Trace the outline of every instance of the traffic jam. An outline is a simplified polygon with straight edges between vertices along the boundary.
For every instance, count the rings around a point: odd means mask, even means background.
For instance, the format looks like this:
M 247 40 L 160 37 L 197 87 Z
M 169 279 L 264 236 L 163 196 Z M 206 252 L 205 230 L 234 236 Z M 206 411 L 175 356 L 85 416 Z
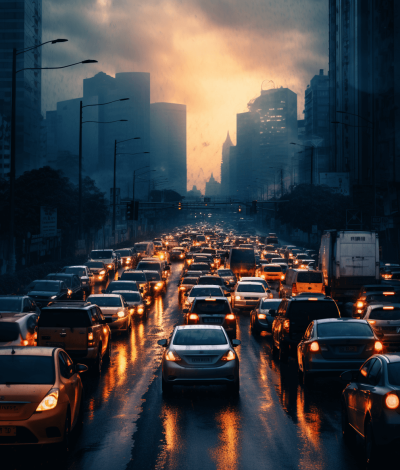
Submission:
M 396 445 L 400 440 L 400 266 L 379 261 L 379 247 L 375 232 L 329 231 L 323 234 L 319 251 L 285 243 L 275 234 L 240 233 L 224 220 L 217 223 L 180 227 L 151 240 L 116 249 L 92 250 L 81 265 L 67 266 L 27 285 L 23 295 L 0 296 L 0 450 L 7 468 L 23 468 L 35 453 L 36 464 L 71 468 L 121 466 L 140 468 L 190 468 L 202 463 L 202 468 L 254 468 L 255 462 L 283 468 L 286 449 L 295 448 L 284 468 L 378 468 L 383 462 L 394 463 Z M 151 443 L 152 451 L 144 449 Z

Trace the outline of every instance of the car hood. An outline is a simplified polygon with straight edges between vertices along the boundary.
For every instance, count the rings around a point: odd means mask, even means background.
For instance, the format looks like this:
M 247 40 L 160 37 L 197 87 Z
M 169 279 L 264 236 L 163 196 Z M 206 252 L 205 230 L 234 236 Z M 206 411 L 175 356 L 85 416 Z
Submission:
M 54 385 L 50 385 L 11 384 L 11 385 L 0 384 L 0 396 L 2 397 L 2 401 L 0 401 L 0 421 L 9 420 L 26 420 L 34 413 L 38 405 Z M 3 401 L 20 402 L 29 402 L 25 403 L 15 404 L 14 406 L 7 409 L 8 404 L 4 404 L 5 407 L 2 411 L 1 406 Z

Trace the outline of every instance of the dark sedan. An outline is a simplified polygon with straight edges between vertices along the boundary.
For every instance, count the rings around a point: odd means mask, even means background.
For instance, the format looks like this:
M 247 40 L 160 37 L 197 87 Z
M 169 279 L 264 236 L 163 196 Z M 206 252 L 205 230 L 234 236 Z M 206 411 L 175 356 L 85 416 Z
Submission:
M 68 289 L 67 298 L 74 300 L 83 300 L 84 296 L 84 290 L 80 278 L 76 274 L 56 273 L 51 273 L 46 276 L 46 280 L 56 280 L 61 281 L 65 283 Z
M 364 457 L 367 468 L 375 468 L 381 461 L 388 446 L 397 446 L 400 439 L 400 354 L 388 354 L 374 356 L 364 363 L 358 371 L 346 371 L 341 376 L 342 380 L 348 384 L 342 395 L 342 432 L 345 442 L 353 447 L 357 436 L 362 436 L 364 443 Z M 398 464 L 393 463 L 393 469 Z
M 36 280 L 29 285 L 27 289 L 27 295 L 37 304 L 41 307 L 45 307 L 49 302 L 57 300 L 64 300 L 68 298 L 68 290 L 67 286 L 63 281 L 55 280 Z
M 281 299 L 271 299 L 266 297 L 261 299 L 256 307 L 250 314 L 250 320 L 251 330 L 254 335 L 259 335 L 263 331 L 272 332 L 272 324 L 281 303 Z

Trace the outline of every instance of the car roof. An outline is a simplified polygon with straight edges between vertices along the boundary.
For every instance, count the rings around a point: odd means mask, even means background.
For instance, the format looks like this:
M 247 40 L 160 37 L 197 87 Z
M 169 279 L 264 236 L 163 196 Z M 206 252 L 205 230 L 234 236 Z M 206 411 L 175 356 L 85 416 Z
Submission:
M 70 273 L 65 273 L 59 272 L 61 273 L 51 273 L 47 274 L 46 278 L 50 278 L 52 276 L 59 276 L 68 278 L 69 277 L 76 276 L 76 274 Z M 46 280 L 48 279 L 44 279 L 42 280 Z
M 132 293 L 137 295 L 141 295 L 140 294 L 138 291 L 124 290 L 120 290 L 116 291 L 113 291 L 113 294 L 119 294 L 122 295 L 125 293 Z M 94 294 L 92 295 L 96 295 L 98 294 Z M 108 294 L 108 295 L 112 295 L 112 294 Z
M 298 296 L 289 299 L 290 302 L 297 301 L 295 302 L 302 301 L 307 301 L 311 298 L 313 298 L 317 299 L 317 301 L 334 301 L 331 297 L 325 296 L 326 297 L 318 296 L 319 293 L 316 293 L 314 296 L 313 293 L 309 293 L 311 294 L 308 296 Z
M 72 266 L 64 266 L 63 269 L 70 268 L 85 268 L 88 266 L 84 265 L 74 265 Z M 62 274 L 68 274 L 66 273 L 59 273 Z
M 193 289 L 198 288 L 220 288 L 220 286 L 218 285 L 195 285 L 193 288 Z
M 3 313 L 0 313 L 0 322 L 8 322 L 6 323 L 15 322 L 19 322 L 26 318 L 28 316 L 38 315 L 34 312 L 20 313 L 5 312 L 1 312 Z
M 114 293 L 104 294 L 103 293 L 99 294 L 90 294 L 88 297 L 88 298 L 93 297 L 114 297 L 119 298 L 120 296 L 120 294 L 116 294 L 114 290 Z M 133 292 L 137 293 L 134 291 L 133 291 Z
M 8 346 L 0 348 L 0 355 L 11 355 L 14 350 L 14 355 L 25 356 L 53 356 L 54 351 L 59 348 L 49 347 L 40 347 L 36 346 L 32 347 L 28 346 Z
M 390 353 L 392 354 L 387 354 L 381 355 L 386 358 L 389 363 L 391 363 L 400 362 L 400 353 Z
M 319 324 L 323 323 L 342 322 L 360 323 L 361 322 L 369 325 L 368 321 L 362 319 L 358 319 L 342 317 L 340 318 L 335 318 L 321 319 L 317 319 L 313 320 L 315 324 L 316 323 Z
M 174 327 L 177 329 L 175 330 L 188 329 L 217 329 L 222 330 L 223 328 L 222 326 L 214 325 L 198 324 L 200 325 L 181 325 Z

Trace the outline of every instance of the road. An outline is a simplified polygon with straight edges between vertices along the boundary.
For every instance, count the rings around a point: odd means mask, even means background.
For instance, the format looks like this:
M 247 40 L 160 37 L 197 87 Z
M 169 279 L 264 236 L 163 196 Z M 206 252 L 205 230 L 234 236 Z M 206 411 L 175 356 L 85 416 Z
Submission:
M 114 336 L 111 365 L 104 367 L 102 376 L 96 379 L 89 375 L 84 376 L 85 394 L 85 423 L 80 434 L 75 436 L 69 458 L 64 467 L 70 470 L 129 469 L 141 470 L 148 469 L 224 469 L 228 470 L 264 468 L 283 469 L 359 469 L 357 455 L 342 444 L 340 424 L 340 396 L 342 385 L 334 381 L 317 383 L 313 390 L 306 390 L 298 384 L 296 362 L 292 359 L 283 366 L 273 359 L 269 335 L 254 338 L 250 332 L 248 314 L 239 315 L 238 337 L 243 343 L 237 349 L 240 359 L 241 387 L 240 398 L 231 398 L 224 387 L 175 388 L 173 396 L 165 400 L 161 392 L 160 367 L 162 350 L 157 344 L 157 340 L 168 337 L 175 325 L 180 324 L 183 317 L 177 301 L 177 283 L 182 265 L 173 265 L 166 295 L 155 300 L 151 306 L 147 321 L 137 321 L 129 335 Z M 10 468 L 26 468 L 26 456 L 15 456 Z M 99 292 L 103 287 L 96 286 L 95 291 Z

